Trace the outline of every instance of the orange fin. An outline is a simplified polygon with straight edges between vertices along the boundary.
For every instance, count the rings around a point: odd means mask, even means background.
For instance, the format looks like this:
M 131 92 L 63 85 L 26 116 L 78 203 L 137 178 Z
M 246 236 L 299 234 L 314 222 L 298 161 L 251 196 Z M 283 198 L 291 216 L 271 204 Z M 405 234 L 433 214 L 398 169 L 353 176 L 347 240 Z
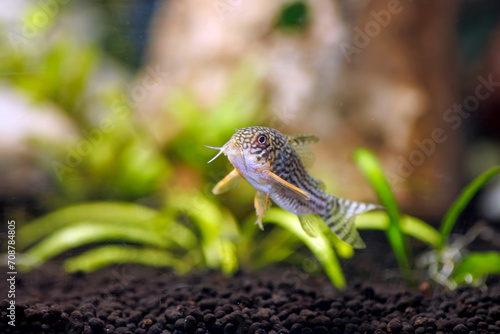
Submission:
M 293 193 L 293 195 L 297 196 L 297 195 L 303 199 L 308 200 L 310 200 L 310 197 L 306 192 L 299 188 L 291 184 L 270 171 L 267 171 L 267 176 L 269 176 L 274 185 L 275 185 L 284 190 L 287 192 L 289 192 Z
M 215 195 L 220 194 L 226 192 L 235 188 L 240 185 L 239 184 L 241 179 L 242 178 L 236 168 L 235 168 L 227 175 L 220 181 L 216 184 L 212 191 Z
M 255 210 L 256 208 L 257 219 L 256 224 L 258 224 L 261 230 L 264 230 L 262 220 L 270 205 L 269 198 L 269 194 L 268 194 L 258 191 L 255 196 L 254 200 Z

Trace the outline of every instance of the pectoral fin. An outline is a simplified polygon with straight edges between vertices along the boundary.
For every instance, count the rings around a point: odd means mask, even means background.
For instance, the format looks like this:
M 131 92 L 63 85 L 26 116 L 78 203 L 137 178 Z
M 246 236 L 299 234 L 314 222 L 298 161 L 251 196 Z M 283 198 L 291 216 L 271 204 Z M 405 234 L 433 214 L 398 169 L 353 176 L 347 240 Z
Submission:
M 269 196 L 270 195 L 259 191 L 258 191 L 254 199 L 254 204 L 256 211 L 257 215 L 257 219 L 256 224 L 258 224 L 261 230 L 264 230 L 262 220 L 270 205 Z
M 298 216 L 302 227 L 305 232 L 310 236 L 314 238 L 317 237 L 317 233 L 316 228 L 318 222 L 321 221 L 321 217 L 320 219 L 317 215 L 311 214 L 308 214 L 304 215 Z
M 215 194 L 220 194 L 226 192 L 235 188 L 239 185 L 241 179 L 240 175 L 236 169 L 234 169 L 220 181 L 216 184 L 212 191 Z
M 281 178 L 275 174 L 269 171 L 268 170 L 266 174 L 269 178 L 275 188 L 286 196 L 291 197 L 298 197 L 304 200 L 310 200 L 310 196 L 306 192 L 286 181 Z

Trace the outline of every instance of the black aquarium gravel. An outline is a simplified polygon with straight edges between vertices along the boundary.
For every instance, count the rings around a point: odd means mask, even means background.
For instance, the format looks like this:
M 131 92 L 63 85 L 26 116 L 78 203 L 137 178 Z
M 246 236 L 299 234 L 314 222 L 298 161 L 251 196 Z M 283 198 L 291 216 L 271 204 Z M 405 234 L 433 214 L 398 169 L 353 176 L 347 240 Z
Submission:
M 16 327 L 8 325 L 7 311 L 8 303 L 5 298 L 0 304 L 1 315 L 0 333 L 135 333 L 139 334 L 196 333 L 229 333 L 319 334 L 336 333 L 452 333 L 457 334 L 500 333 L 500 284 L 494 282 L 486 291 L 476 288 L 464 287 L 452 292 L 437 288 L 422 291 L 404 289 L 404 285 L 379 284 L 375 287 L 365 284 L 355 284 L 343 291 L 336 291 L 324 277 L 313 277 L 293 268 L 276 268 L 256 273 L 241 273 L 230 279 L 217 272 L 199 273 L 180 278 L 169 271 L 137 266 L 110 267 L 88 275 L 81 274 L 69 275 L 56 268 L 46 265 L 34 272 L 18 275 L 16 295 Z M 6 291 L 6 279 L 2 276 L 1 291 Z

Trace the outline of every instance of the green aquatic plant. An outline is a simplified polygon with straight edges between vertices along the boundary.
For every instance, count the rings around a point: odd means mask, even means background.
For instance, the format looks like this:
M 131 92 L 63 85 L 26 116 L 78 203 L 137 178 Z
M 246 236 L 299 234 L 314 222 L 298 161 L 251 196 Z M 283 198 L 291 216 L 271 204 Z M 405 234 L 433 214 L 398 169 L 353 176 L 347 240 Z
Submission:
M 500 167 L 494 167 L 480 175 L 464 188 L 462 192 L 446 213 L 443 219 L 439 230 L 416 218 L 401 215 L 389 184 L 375 155 L 366 149 L 358 149 L 354 155 L 355 161 L 362 172 L 372 185 L 387 211 L 387 216 L 379 212 L 365 214 L 357 219 L 356 226 L 361 229 L 380 229 L 385 231 L 397 259 L 403 275 L 409 283 L 414 283 L 405 238 L 411 236 L 428 244 L 432 250 L 421 257 L 419 262 L 428 267 L 429 276 L 439 283 L 453 289 L 458 285 L 464 283 L 478 283 L 488 274 L 500 273 L 500 252 L 472 253 L 462 257 L 465 246 L 475 238 L 464 238 L 471 241 L 465 242 L 449 243 L 449 236 L 460 214 L 480 188 L 493 177 L 500 173 Z
M 387 237 L 396 256 L 399 265 L 405 278 L 408 282 L 413 283 L 413 279 L 410 270 L 408 243 L 406 241 L 402 229 L 401 214 L 388 182 L 385 177 L 382 169 L 378 161 L 372 153 L 365 149 L 358 149 L 354 154 L 354 159 L 360 169 L 375 190 L 382 204 L 386 209 L 389 220 L 385 230 Z
M 57 14 L 49 18 L 45 26 L 27 38 L 10 33 L 0 26 L 0 49 L 2 56 L 0 71 L 7 74 L 0 79 L 5 85 L 23 96 L 35 110 L 40 105 L 40 114 L 49 109 L 54 119 L 52 126 L 64 128 L 64 135 L 55 139 L 44 134 L 29 135 L 29 144 L 36 161 L 36 167 L 50 184 L 39 203 L 46 212 L 77 203 L 89 201 L 117 201 L 134 202 L 146 199 L 147 203 L 156 206 L 176 183 L 178 171 L 189 170 L 194 180 L 192 188 L 200 188 L 213 178 L 204 166 L 210 155 L 203 145 L 221 140 L 233 134 L 234 128 L 261 121 L 265 110 L 264 93 L 259 75 L 250 61 L 243 59 L 228 78 L 228 88 L 223 95 L 209 107 L 198 101 L 188 88 L 169 85 L 163 100 L 158 103 L 159 115 L 145 117 L 136 110 L 153 92 L 157 85 L 165 85 L 171 82 L 167 68 L 162 68 L 160 63 L 147 66 L 136 75 L 137 68 L 127 67 L 109 54 L 109 42 L 104 50 L 102 38 L 106 33 L 107 27 L 92 24 L 100 17 L 94 11 L 82 13 L 78 6 L 62 6 Z M 82 34 L 81 27 L 72 24 L 71 15 L 85 15 L 83 31 L 91 25 L 93 33 L 79 39 L 73 38 Z M 150 125 L 162 123 L 161 131 L 166 138 L 157 138 L 157 133 L 151 131 Z M 40 10 L 39 6 L 28 6 L 24 19 L 28 19 Z M 13 35 L 21 38 L 15 43 L 11 40 Z M 103 8 L 95 8 L 97 13 Z
M 276 208 L 269 209 L 264 233 L 255 227 L 253 214 L 233 209 L 252 199 L 253 191 L 244 190 L 215 201 L 209 190 L 220 177 L 205 166 L 212 153 L 202 145 L 222 142 L 234 133 L 234 128 L 262 122 L 266 95 L 257 72 L 245 61 L 233 72 L 225 94 L 212 108 L 205 107 L 188 91 L 173 86 L 161 107 L 168 120 L 161 123 L 168 138 L 160 142 L 137 117 L 135 107 L 139 101 L 132 99 L 126 87 L 133 75 L 132 69 L 120 66 L 102 48 L 94 35 L 75 41 L 74 26 L 64 24 L 66 12 L 78 7 L 67 6 L 32 37 L 15 47 L 6 38 L 9 34 L 0 34 L 2 82 L 13 89 L 23 92 L 34 105 L 48 105 L 73 127 L 74 142 L 49 142 L 44 138 L 32 138 L 31 142 L 40 160 L 39 168 L 54 180 L 53 186 L 39 201 L 44 210 L 49 211 L 62 207 L 19 228 L 17 243 L 22 252 L 21 262 L 25 269 L 33 268 L 52 258 L 63 257 L 67 271 L 90 271 L 115 263 L 131 262 L 172 267 L 180 274 L 196 268 L 219 269 L 230 274 L 241 268 L 258 269 L 287 259 L 300 264 L 306 256 L 298 250 L 308 247 L 335 286 L 341 288 L 346 282 L 337 256 L 347 258 L 353 256 L 353 249 L 327 230 L 319 228 L 317 239 L 305 235 L 296 217 Z M 412 259 L 407 240 L 411 237 L 426 243 L 432 249 L 422 257 L 431 278 L 452 288 L 459 284 L 480 282 L 487 274 L 500 272 L 500 254 L 496 252 L 465 253 L 468 242 L 486 232 L 483 228 L 472 229 L 462 237 L 450 242 L 450 234 L 461 212 L 480 187 L 500 171 L 498 166 L 481 175 L 468 186 L 446 214 L 439 230 L 416 218 L 402 214 L 376 157 L 369 151 L 362 149 L 355 152 L 355 162 L 374 188 L 387 211 L 366 213 L 356 218 L 358 229 L 377 229 L 385 232 L 404 277 L 412 283 Z M 281 7 L 274 26 L 281 31 L 299 33 L 306 30 L 310 22 L 310 9 L 305 1 L 293 1 Z M 89 143 L 91 148 L 78 157 L 71 153 Z M 191 183 L 187 188 L 180 180 L 184 172 Z M 215 161 L 213 170 L 224 170 L 222 161 Z M 186 189 L 203 189 L 202 193 Z M 234 210 L 224 209 L 226 204 Z
M 451 278 L 455 286 L 462 284 L 482 283 L 484 276 L 491 274 L 495 274 L 500 275 L 500 253 L 491 251 L 492 252 L 473 252 L 462 258 L 460 262 L 453 272 Z
M 89 272 L 111 264 L 128 263 L 135 263 L 173 268 L 177 273 L 182 274 L 197 268 L 207 268 L 221 270 L 228 274 L 234 273 L 240 266 L 250 269 L 258 269 L 283 260 L 294 254 L 305 243 L 317 257 L 334 283 L 340 287 L 344 285 L 343 277 L 328 239 L 322 235 L 315 241 L 305 235 L 295 217 L 277 209 L 270 209 L 270 221 L 284 228 L 271 229 L 266 233 L 259 234 L 252 221 L 248 220 L 240 229 L 231 213 L 202 193 L 180 191 L 168 200 L 163 210 L 155 210 L 138 204 L 118 202 L 101 202 L 73 205 L 56 211 L 41 217 L 20 228 L 18 232 L 19 249 L 22 253 L 19 264 L 21 269 L 30 270 L 53 258 L 64 254 L 64 268 L 70 272 L 82 271 Z
M 453 289 L 460 284 L 466 283 L 476 285 L 481 285 L 487 274 L 496 274 L 500 273 L 500 252 L 479 252 L 469 253 L 466 247 L 480 235 L 476 232 L 482 227 L 480 225 L 476 225 L 463 236 L 461 236 L 451 243 L 449 241 L 450 234 L 461 213 L 481 187 L 493 177 L 500 174 L 500 166 L 496 166 L 486 171 L 468 184 L 446 213 L 440 225 L 440 244 L 429 252 L 425 254 L 421 257 L 420 262 L 428 265 L 429 270 L 429 274 L 433 279 L 441 284 Z M 491 237 L 495 234 L 490 228 L 487 232 Z
M 257 234 L 252 222 L 236 227 L 235 220 L 245 221 L 246 212 L 235 210 L 235 217 L 218 201 L 214 200 L 207 186 L 219 179 L 219 175 L 205 166 L 212 154 L 203 145 L 222 141 L 233 134 L 234 128 L 263 122 L 266 105 L 262 81 L 251 62 L 244 59 L 228 78 L 228 90 L 212 106 L 206 107 L 185 87 L 168 86 L 164 100 L 159 104 L 163 138 L 158 139 L 135 109 L 150 92 L 133 73 L 136 69 L 124 67 L 104 50 L 98 34 L 91 34 L 75 43 L 74 28 L 66 18 L 79 10 L 73 6 L 66 6 L 35 37 L 23 41 L 19 48 L 13 48 L 4 34 L 0 34 L 0 48 L 3 52 L 0 70 L 4 73 L 16 73 L 2 78 L 4 83 L 23 94 L 35 106 L 47 106 L 69 126 L 68 138 L 51 141 L 43 136 L 30 138 L 31 149 L 39 159 L 37 167 L 52 183 L 38 203 L 41 211 L 52 213 L 19 225 L 18 243 L 25 269 L 32 268 L 52 258 L 62 258 L 67 271 L 90 271 L 113 263 L 132 262 L 172 267 L 182 273 L 194 268 L 211 268 L 230 273 L 241 267 L 259 268 L 295 255 L 302 244 L 299 238 L 286 230 L 277 228 Z M 252 198 L 249 192 L 243 191 L 225 199 L 229 207 L 236 207 Z M 146 95 L 134 98 L 134 88 L 140 88 Z M 214 162 L 214 170 L 222 170 L 222 162 Z M 168 81 L 168 74 L 162 72 L 159 78 Z M 94 17 L 90 14 L 84 21 L 93 22 Z M 147 117 L 151 123 L 160 122 Z
M 337 256 L 348 258 L 353 255 L 353 248 L 339 239 L 325 226 L 318 226 L 318 236 L 314 239 L 305 233 L 296 216 L 278 208 L 271 208 L 266 216 L 267 229 L 263 233 L 255 227 L 253 215 L 240 226 L 233 215 L 221 206 L 208 194 L 177 189 L 172 191 L 176 195 L 168 197 L 162 210 L 155 210 L 139 204 L 111 202 L 86 203 L 67 207 L 44 216 L 20 228 L 18 233 L 19 247 L 23 252 L 20 265 L 27 270 L 61 254 L 67 254 L 64 265 L 68 271 L 90 271 L 115 263 L 135 262 L 148 265 L 167 266 L 182 274 L 195 268 L 219 269 L 228 274 L 234 273 L 239 268 L 256 269 L 297 256 L 297 250 L 304 245 L 308 247 L 336 288 L 344 287 L 346 281 Z M 376 158 L 371 152 L 361 149 L 355 152 L 355 161 L 373 186 L 387 210 L 362 214 L 356 218 L 356 228 L 384 230 L 400 265 L 403 276 L 412 284 L 416 282 L 410 276 L 412 268 L 406 238 L 412 237 L 428 244 L 431 250 L 420 257 L 419 262 L 428 268 L 430 277 L 449 288 L 465 283 L 480 284 L 486 275 L 500 272 L 500 252 L 476 252 L 464 255 L 464 248 L 483 231 L 473 228 L 463 237 L 449 244 L 450 225 L 454 224 L 461 211 L 480 187 L 500 171 L 500 167 L 492 168 L 470 183 L 445 216 L 440 231 L 417 218 L 401 214 L 388 183 Z
M 339 262 L 332 246 L 332 242 L 328 235 L 332 233 L 329 229 L 322 229 L 315 238 L 311 238 L 303 229 L 298 221 L 297 216 L 281 209 L 270 209 L 266 216 L 266 221 L 276 224 L 282 228 L 287 230 L 297 237 L 309 248 L 323 268 L 325 272 L 333 284 L 338 288 L 343 288 L 345 285 L 345 279 Z M 351 246 L 339 240 L 338 242 L 343 244 L 347 247 L 352 249 Z
M 103 203 L 89 203 L 70 206 L 42 217 L 20 228 L 18 232 L 19 248 L 24 251 L 20 265 L 29 270 L 58 255 L 84 246 L 93 248 L 66 260 L 65 266 L 68 271 L 91 271 L 103 266 L 126 261 L 161 266 L 171 266 L 180 274 L 200 265 L 215 269 L 221 269 L 226 272 L 232 272 L 237 269 L 233 254 L 234 248 L 230 240 L 234 233 L 234 220 L 228 212 L 222 211 L 210 200 L 201 196 L 193 195 L 189 196 L 180 194 L 169 209 L 162 211 L 154 210 L 138 204 L 109 202 Z M 184 213 L 195 226 L 186 226 L 179 218 Z M 200 215 L 201 210 L 205 215 Z
M 452 205 L 447 212 L 442 220 L 440 228 L 441 240 L 440 248 L 443 248 L 446 244 L 448 240 L 450 234 L 460 214 L 468 204 L 473 197 L 483 185 L 496 175 L 500 173 L 500 167 L 493 167 L 479 176 L 467 185 L 457 199 Z

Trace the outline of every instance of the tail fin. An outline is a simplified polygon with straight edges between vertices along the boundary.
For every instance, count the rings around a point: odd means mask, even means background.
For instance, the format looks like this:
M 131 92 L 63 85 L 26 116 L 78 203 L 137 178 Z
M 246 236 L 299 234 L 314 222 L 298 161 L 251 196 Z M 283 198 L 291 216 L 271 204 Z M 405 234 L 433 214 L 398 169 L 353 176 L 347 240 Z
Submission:
M 356 248 L 365 248 L 366 246 L 355 227 L 354 220 L 357 215 L 369 211 L 376 209 L 382 209 L 384 208 L 376 205 L 357 202 L 333 196 L 329 204 L 329 210 L 323 218 L 328 227 L 341 239 Z

